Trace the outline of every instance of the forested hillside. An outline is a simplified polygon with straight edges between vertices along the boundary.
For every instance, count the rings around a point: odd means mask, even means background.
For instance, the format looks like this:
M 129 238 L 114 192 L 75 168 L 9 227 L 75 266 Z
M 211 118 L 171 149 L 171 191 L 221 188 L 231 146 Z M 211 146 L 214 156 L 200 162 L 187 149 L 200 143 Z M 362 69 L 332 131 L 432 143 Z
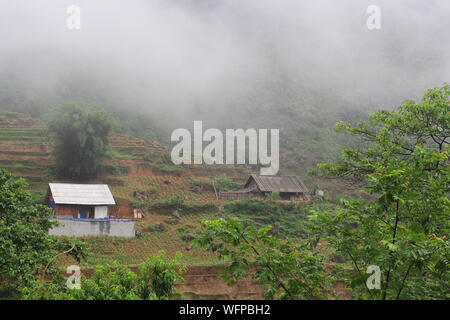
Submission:
M 98 11 L 95 6 L 89 9 L 86 21 L 89 32 L 56 32 L 59 21 L 56 17 L 43 23 L 39 17 L 46 13 L 45 7 L 33 12 L 24 24 L 14 26 L 19 37 L 33 27 L 35 40 L 25 42 L 22 48 L 13 43 L 0 51 L 0 109 L 26 113 L 45 120 L 51 116 L 51 110 L 66 101 L 75 101 L 85 104 L 104 106 L 115 122 L 115 131 L 169 145 L 171 132 L 176 128 L 192 128 L 193 120 L 203 120 L 204 127 L 227 128 L 280 128 L 281 171 L 301 174 L 318 162 L 336 159 L 343 142 L 350 142 L 349 138 L 337 137 L 333 128 L 335 122 L 368 120 L 368 113 L 399 106 L 402 100 L 419 98 L 427 88 L 445 83 L 448 67 L 448 37 L 439 30 L 445 30 L 445 6 L 441 11 L 439 1 L 433 7 L 417 2 L 406 10 L 395 10 L 401 5 L 383 1 L 386 14 L 383 27 L 374 33 L 365 27 L 365 5 L 351 2 L 340 8 L 284 1 L 282 6 L 274 6 L 268 2 L 235 4 L 210 0 L 148 4 L 148 10 L 139 10 L 138 3 L 116 10 L 116 3 Z M 117 21 L 126 20 L 131 16 L 136 23 L 103 26 L 111 16 Z M 416 16 L 414 24 L 406 23 L 404 17 Z

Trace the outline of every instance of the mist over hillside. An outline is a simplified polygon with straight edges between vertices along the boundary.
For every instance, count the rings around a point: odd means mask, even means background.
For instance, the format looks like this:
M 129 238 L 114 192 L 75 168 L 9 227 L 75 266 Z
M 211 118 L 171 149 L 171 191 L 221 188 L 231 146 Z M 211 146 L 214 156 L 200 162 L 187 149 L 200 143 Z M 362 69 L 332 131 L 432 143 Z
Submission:
M 192 128 L 192 120 L 203 120 L 206 126 L 222 128 L 280 128 L 281 168 L 290 169 L 328 159 L 339 150 L 339 139 L 333 135 L 333 124 L 340 120 L 354 121 L 366 118 L 370 111 L 398 106 L 402 100 L 420 98 L 425 89 L 450 80 L 450 4 L 447 0 L 351 1 L 317 1 L 267 0 L 133 1 L 32 1 L 21 0 L 12 2 L 0 1 L 0 109 L 17 111 L 45 117 L 51 109 L 64 101 L 78 101 L 89 104 L 104 105 L 120 126 L 118 130 L 168 143 L 173 128 L 183 127 Z M 381 30 L 368 30 L 366 8 L 373 3 L 381 8 Z M 69 30 L 66 26 L 68 5 L 78 5 L 81 9 L 81 30 Z

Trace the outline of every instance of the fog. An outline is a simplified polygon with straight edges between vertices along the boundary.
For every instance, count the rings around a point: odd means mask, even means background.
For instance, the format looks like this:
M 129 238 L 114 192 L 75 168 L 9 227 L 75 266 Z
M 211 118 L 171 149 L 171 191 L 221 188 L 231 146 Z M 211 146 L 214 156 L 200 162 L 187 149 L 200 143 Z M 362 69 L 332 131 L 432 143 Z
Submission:
M 193 120 L 208 120 L 218 125 L 243 117 L 251 122 L 251 116 L 265 110 L 277 110 L 281 105 L 304 104 L 310 113 L 337 108 L 361 108 L 374 110 L 380 107 L 393 107 L 405 99 L 418 98 L 426 88 L 440 85 L 450 79 L 450 4 L 449 0 L 343 1 L 328 0 L 310 1 L 279 0 L 137 1 L 88 0 L 84 1 L 16 0 L 12 1 L 0 0 L 0 108 L 32 111 L 57 105 L 62 101 L 71 100 L 104 105 L 111 110 L 147 115 L 148 119 L 164 127 L 186 126 Z M 366 27 L 367 7 L 373 4 L 381 7 L 381 30 L 370 30 Z M 66 25 L 68 5 L 78 5 L 81 10 L 81 30 L 69 30 Z M 322 95 L 330 98 L 321 102 Z

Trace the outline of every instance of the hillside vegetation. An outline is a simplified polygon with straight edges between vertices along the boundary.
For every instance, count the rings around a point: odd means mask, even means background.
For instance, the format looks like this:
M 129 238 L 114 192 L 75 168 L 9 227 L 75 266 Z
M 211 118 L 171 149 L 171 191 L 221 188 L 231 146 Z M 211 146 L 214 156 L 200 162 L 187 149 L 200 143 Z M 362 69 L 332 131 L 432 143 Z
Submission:
M 134 239 L 126 239 L 106 237 L 89 237 L 85 239 L 93 250 L 82 266 L 87 267 L 105 263 L 115 260 L 124 265 L 135 265 L 162 249 L 172 256 L 177 251 L 181 251 L 189 265 L 216 265 L 220 261 L 202 248 L 191 248 L 190 243 L 199 233 L 202 220 L 231 216 L 256 225 L 273 224 L 275 233 L 301 236 L 307 212 L 316 206 L 312 204 L 299 208 L 292 207 L 279 210 L 277 214 L 259 214 L 258 210 L 265 207 L 257 204 L 243 211 L 231 204 L 227 206 L 225 201 L 217 201 L 211 183 L 214 179 L 218 190 L 241 187 L 251 172 L 243 166 L 209 165 L 188 165 L 176 166 L 171 163 L 169 149 L 157 143 L 115 132 L 110 135 L 110 148 L 101 175 L 86 183 L 108 183 L 118 205 L 112 210 L 111 215 L 120 218 L 133 218 L 132 208 L 144 208 L 145 217 L 137 222 L 138 237 Z M 55 178 L 51 142 L 44 122 L 21 113 L 0 111 L 0 166 L 13 173 L 13 176 L 25 178 L 36 202 L 42 202 L 46 193 L 48 181 L 73 182 Z M 60 263 L 62 267 L 71 264 L 70 257 L 64 257 Z

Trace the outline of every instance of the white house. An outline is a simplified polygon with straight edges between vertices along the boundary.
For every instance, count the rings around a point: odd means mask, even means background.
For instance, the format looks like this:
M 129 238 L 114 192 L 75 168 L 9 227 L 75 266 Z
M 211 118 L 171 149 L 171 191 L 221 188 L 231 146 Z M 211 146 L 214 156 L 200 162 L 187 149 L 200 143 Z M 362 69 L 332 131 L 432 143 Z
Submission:
M 55 217 L 60 218 L 102 219 L 107 218 L 108 216 L 108 207 L 116 204 L 113 196 L 107 184 L 79 184 L 57 183 L 49 183 L 48 189 L 45 202 L 53 209 L 52 212 Z

